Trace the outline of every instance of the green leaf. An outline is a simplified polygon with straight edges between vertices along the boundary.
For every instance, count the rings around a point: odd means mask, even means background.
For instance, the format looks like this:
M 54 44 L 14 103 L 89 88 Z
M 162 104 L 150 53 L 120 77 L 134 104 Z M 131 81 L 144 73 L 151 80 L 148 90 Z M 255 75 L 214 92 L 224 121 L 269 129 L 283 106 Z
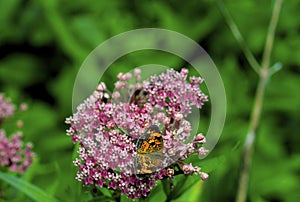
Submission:
M 270 71 L 270 75 L 272 75 L 276 73 L 282 69 L 282 63 L 278 62 L 276 63 L 271 67 L 270 66 L 270 70 L 268 71 Z
M 163 190 L 163 185 L 161 181 L 162 180 L 158 181 L 156 186 L 151 189 L 150 193 L 148 193 L 148 194 L 145 198 L 141 198 L 140 197 L 139 202 L 151 202 L 162 201 L 166 201 L 166 196 Z
M 0 21 L 2 25 L 4 24 L 10 24 L 8 23 L 12 21 L 10 21 L 17 9 L 19 5 L 20 3 L 21 5 L 21 1 L 17 0 L 13 0 L 9 1 L 0 1 L 0 13 L 1 13 L 0 17 Z M 4 26 L 0 27 L 2 28 Z
M 171 184 L 169 179 L 164 179 L 163 181 L 162 179 L 162 184 L 164 192 L 166 195 L 167 196 L 169 197 L 171 190 Z
M 178 202 L 187 201 L 185 202 L 192 201 L 199 201 L 199 199 L 201 195 L 203 188 L 203 182 L 202 180 L 198 180 L 195 184 L 190 187 L 190 189 L 189 189 L 178 198 L 174 200 L 171 201 L 174 202 Z
M 196 183 L 200 180 L 200 177 L 198 176 L 175 176 L 178 178 L 180 177 L 180 179 L 175 185 L 173 190 L 168 197 L 168 198 L 173 200 L 178 198 L 188 190 Z
M 112 196 L 111 191 L 110 193 L 109 189 L 103 187 L 101 188 L 96 187 L 101 191 L 101 192 L 103 195 L 109 198 L 113 197 Z
M 4 173 L 0 172 L 0 179 L 8 183 L 17 189 L 25 194 L 29 197 L 36 201 L 40 201 L 47 202 L 57 201 L 56 199 L 49 195 L 39 188 L 21 179 L 11 175 Z
M 123 194 L 121 196 L 121 202 L 132 202 L 132 200 L 128 198 L 127 199 L 127 195 Z

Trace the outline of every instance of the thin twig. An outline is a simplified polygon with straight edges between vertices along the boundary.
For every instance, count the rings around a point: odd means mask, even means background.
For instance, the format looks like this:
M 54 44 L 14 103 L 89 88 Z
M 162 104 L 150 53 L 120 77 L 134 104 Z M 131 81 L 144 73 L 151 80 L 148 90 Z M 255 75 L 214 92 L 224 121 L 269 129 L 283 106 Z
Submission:
M 228 11 L 221 0 L 219 0 L 218 3 L 219 8 L 225 19 L 234 36 L 242 50 L 251 67 L 255 70 L 255 72 L 259 74 L 260 72 L 260 66 L 256 59 L 250 50 L 240 32 L 236 24 L 235 24 L 233 19 Z
M 256 136 L 257 127 L 258 127 L 261 114 L 264 96 L 266 84 L 269 78 L 270 74 L 269 70 L 270 60 L 274 39 L 275 32 L 278 21 L 279 15 L 283 0 L 276 0 L 273 10 L 272 16 L 269 27 L 265 46 L 261 68 L 259 74 L 260 78 L 256 93 L 255 99 L 251 116 L 250 121 L 249 127 L 244 146 L 244 150 L 242 164 L 240 179 L 237 194 L 236 202 L 244 202 L 246 201 L 248 186 L 249 177 L 252 160 L 252 157 L 254 149 L 254 144 Z
M 256 135 L 256 131 L 259 121 L 262 108 L 263 100 L 264 96 L 265 86 L 267 82 L 267 77 L 263 78 L 261 77 L 259 84 L 257 88 L 254 104 L 254 106 L 252 112 L 248 131 L 244 145 L 244 149 L 242 162 L 242 166 L 240 176 L 239 186 L 238 188 L 236 202 L 242 202 L 246 201 L 247 192 L 248 188 L 248 184 L 250 171 L 252 160 L 252 156 L 254 148 L 254 144 Z
M 280 12 L 283 0 L 277 0 L 274 6 L 273 13 L 270 24 L 268 29 L 268 33 L 266 41 L 265 46 L 262 63 L 262 69 L 268 69 L 270 65 L 270 58 L 273 46 L 274 39 L 276 27 L 277 25 Z

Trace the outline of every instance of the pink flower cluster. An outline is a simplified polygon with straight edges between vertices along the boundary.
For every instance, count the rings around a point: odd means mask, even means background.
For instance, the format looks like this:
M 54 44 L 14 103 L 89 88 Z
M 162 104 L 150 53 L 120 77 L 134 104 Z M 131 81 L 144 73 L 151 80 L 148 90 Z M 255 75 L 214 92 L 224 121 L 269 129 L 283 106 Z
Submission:
M 163 73 L 158 76 L 155 75 L 150 78 L 150 81 L 144 82 L 143 86 L 148 95 L 149 101 L 151 105 L 161 109 L 165 107 L 167 108 L 166 112 L 167 112 L 169 118 L 182 119 L 182 115 L 187 116 L 191 111 L 191 106 L 195 105 L 197 108 L 201 108 L 204 102 L 207 101 L 207 96 L 200 91 L 199 84 L 203 82 L 203 79 L 195 77 L 190 77 L 190 83 L 186 82 L 188 71 L 187 69 L 183 69 L 180 73 L 176 72 L 172 69 L 168 69 L 166 73 Z
M 119 189 L 121 193 L 132 199 L 138 198 L 147 194 L 160 178 L 173 177 L 176 173 L 173 168 L 177 166 L 181 167 L 181 173 L 186 174 L 199 174 L 203 180 L 207 179 L 208 175 L 200 171 L 200 167 L 184 164 L 183 160 L 194 154 L 204 154 L 208 151 L 201 145 L 205 142 L 205 138 L 202 134 L 192 137 L 191 132 L 191 123 L 185 119 L 191 112 L 191 107 L 195 106 L 199 109 L 208 98 L 201 92 L 199 85 L 203 80 L 197 77 L 191 77 L 189 83 L 186 81 L 188 70 L 183 68 L 180 73 L 170 68 L 166 73 L 151 76 L 150 79 L 140 83 L 141 73 L 141 69 L 134 69 L 134 76 L 130 73 L 121 73 L 117 76 L 119 80 L 115 83 L 115 90 L 112 94 L 107 90 L 104 83 L 100 83 L 96 91 L 77 108 L 77 112 L 67 119 L 66 123 L 71 125 L 66 134 L 72 136 L 73 143 L 77 143 L 81 146 L 78 151 L 79 157 L 74 160 L 74 164 L 79 167 L 77 174 L 76 179 L 83 182 L 86 185 L 106 186 L 113 189 Z M 161 130 L 163 141 L 163 169 L 158 165 L 156 172 L 148 173 L 141 177 L 136 174 L 135 168 L 137 152 L 137 143 L 151 125 L 156 125 Z M 134 84 L 130 84 L 134 80 Z
M 22 173 L 31 165 L 34 155 L 34 154 L 31 150 L 32 146 L 30 143 L 26 144 L 25 149 L 21 139 L 22 137 L 22 132 L 18 132 L 7 138 L 5 130 L 0 128 L 0 167 L 6 167 L 12 171 L 16 171 Z M 0 93 L 0 126 L 4 123 L 4 119 L 14 115 L 15 106 L 11 104 L 9 100 L 5 99 L 4 95 Z M 26 110 L 27 107 L 26 104 L 21 104 L 20 111 Z M 22 127 L 23 123 L 20 119 L 17 123 L 17 127 Z
M 10 101 L 4 97 L 4 95 L 0 93 L 0 120 L 6 117 L 9 117 L 13 115 L 14 113 L 15 108 L 14 105 L 12 105 Z
M 32 164 L 32 162 L 34 155 L 31 150 L 32 146 L 30 143 L 26 144 L 25 149 L 23 147 L 23 143 L 21 139 L 22 137 L 22 133 L 20 132 L 14 134 L 9 138 L 6 137 L 6 134 L 4 130 L 0 130 L 0 166 L 3 167 L 7 167 L 12 171 L 16 171 L 21 173 L 25 172 L 28 167 Z

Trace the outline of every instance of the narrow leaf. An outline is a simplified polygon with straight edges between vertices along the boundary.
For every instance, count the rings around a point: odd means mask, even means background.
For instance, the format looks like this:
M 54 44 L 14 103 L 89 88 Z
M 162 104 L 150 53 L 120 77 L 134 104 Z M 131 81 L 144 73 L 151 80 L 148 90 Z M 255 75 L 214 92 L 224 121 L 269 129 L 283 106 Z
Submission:
M 0 172 L 0 179 L 8 183 L 17 189 L 25 194 L 29 197 L 36 201 L 40 201 L 49 202 L 57 201 L 56 199 L 49 195 L 39 188 L 21 179 L 11 175 L 4 173 Z
M 269 69 L 270 75 L 272 75 L 281 70 L 282 68 L 282 63 L 278 62 L 276 63 Z

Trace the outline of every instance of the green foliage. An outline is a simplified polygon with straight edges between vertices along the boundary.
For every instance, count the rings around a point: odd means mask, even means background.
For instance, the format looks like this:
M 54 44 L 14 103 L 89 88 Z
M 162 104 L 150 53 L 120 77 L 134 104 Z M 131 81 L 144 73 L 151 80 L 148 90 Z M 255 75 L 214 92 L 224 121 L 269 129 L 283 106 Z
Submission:
M 1 188 L 6 187 L 0 193 L 8 191 L 14 197 L 9 200 L 21 201 L 33 199 L 41 201 L 52 198 L 62 201 L 93 201 L 90 190 L 83 189 L 81 183 L 75 180 L 76 170 L 72 163 L 74 146 L 70 138 L 65 135 L 66 127 L 63 120 L 72 114 L 72 96 L 73 84 L 78 70 L 85 57 L 102 42 L 115 35 L 132 29 L 148 27 L 156 27 L 174 30 L 195 40 L 207 51 L 220 71 L 226 89 L 227 101 L 227 119 L 222 136 L 216 147 L 206 159 L 201 160 L 196 157 L 189 160 L 202 167 L 203 171 L 209 172 L 210 178 L 202 184 L 198 176 L 185 178 L 179 176 L 175 178 L 173 191 L 167 180 L 158 184 L 147 198 L 139 201 L 234 201 L 238 184 L 242 149 L 248 125 L 258 79 L 257 75 L 251 68 L 221 14 L 215 1 L 204 1 L 190 0 L 185 2 L 176 0 L 159 1 L 153 0 L 100 1 L 34 0 L 23 1 L 19 0 L 0 0 L 0 92 L 4 92 L 16 105 L 25 102 L 30 106 L 28 110 L 15 116 L 15 120 L 22 119 L 24 123 L 24 140 L 33 142 L 34 150 L 38 157 L 34 164 L 21 179 L 1 172 L 0 179 Z M 299 175 L 300 165 L 300 141 L 299 137 L 300 125 L 300 99 L 299 88 L 300 84 L 299 13 L 300 6 L 297 0 L 284 1 L 280 16 L 270 65 L 280 62 L 283 68 L 271 77 L 267 85 L 264 106 L 255 149 L 253 165 L 251 171 L 248 201 L 299 201 L 300 179 Z M 225 5 L 239 28 L 249 48 L 260 63 L 272 9 L 273 1 L 245 1 L 223 0 Z M 178 69 L 187 64 L 178 57 L 157 51 L 140 51 L 125 56 L 116 61 L 106 73 L 103 79 L 111 88 L 118 72 L 126 72 L 134 67 L 150 63 L 161 64 Z M 209 107 L 205 108 L 201 115 L 200 131 L 205 134 L 209 120 Z M 101 188 L 99 201 L 111 200 L 112 193 Z M 6 121 L 6 129 L 11 132 L 16 131 L 13 119 Z M 130 201 L 125 196 L 121 196 L 120 201 Z M 3 182 L 9 183 L 2 187 Z
M 36 201 L 54 202 L 57 201 L 39 188 L 21 179 L 11 175 L 0 172 L 0 179 L 8 183 L 27 195 L 31 198 Z

